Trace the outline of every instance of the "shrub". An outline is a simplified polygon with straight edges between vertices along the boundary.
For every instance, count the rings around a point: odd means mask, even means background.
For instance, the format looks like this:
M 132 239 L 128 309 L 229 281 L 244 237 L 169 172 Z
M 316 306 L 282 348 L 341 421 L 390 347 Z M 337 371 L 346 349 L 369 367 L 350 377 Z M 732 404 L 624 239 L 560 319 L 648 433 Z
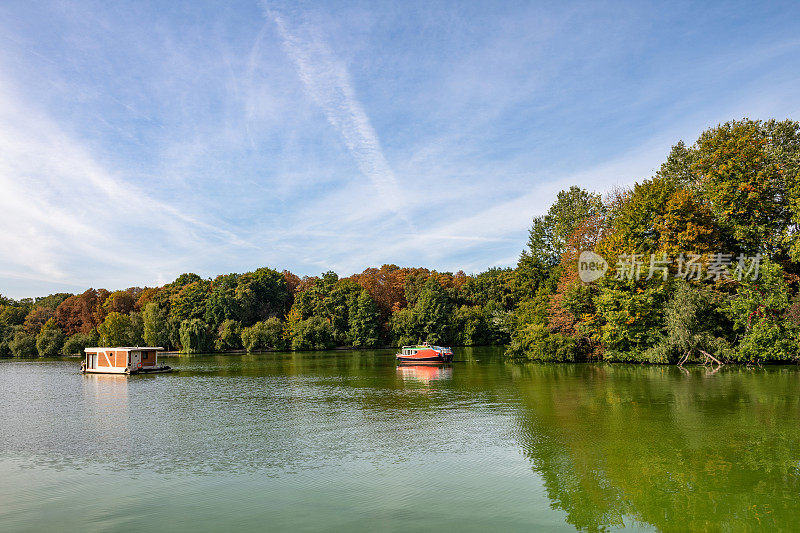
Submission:
M 292 347 L 293 350 L 320 350 L 329 349 L 334 346 L 332 328 L 329 322 L 323 318 L 319 317 L 313 317 L 298 322 L 293 330 Z
M 36 344 L 36 339 L 33 335 L 21 330 L 16 332 L 14 336 L 9 343 L 9 347 L 12 354 L 16 357 L 24 357 L 35 356 L 37 355 Z
M 273 317 L 265 321 L 259 322 L 248 328 L 243 329 L 241 335 L 241 339 L 244 346 L 248 352 L 263 351 L 271 349 L 284 349 L 286 344 L 283 335 L 283 325 L 279 319 Z
M 76 333 L 67 339 L 62 349 L 62 352 L 67 355 L 83 354 L 84 348 L 91 346 L 96 342 L 90 334 Z
M 580 342 L 575 338 L 559 333 L 552 333 L 543 323 L 527 325 L 516 332 L 508 348 L 507 354 L 512 357 L 541 361 L 577 361 L 585 358 L 585 350 Z
M 51 357 L 57 355 L 61 350 L 64 344 L 65 338 L 64 334 L 57 326 L 49 327 L 45 325 L 37 336 L 36 339 L 36 348 L 39 355 L 43 357 Z

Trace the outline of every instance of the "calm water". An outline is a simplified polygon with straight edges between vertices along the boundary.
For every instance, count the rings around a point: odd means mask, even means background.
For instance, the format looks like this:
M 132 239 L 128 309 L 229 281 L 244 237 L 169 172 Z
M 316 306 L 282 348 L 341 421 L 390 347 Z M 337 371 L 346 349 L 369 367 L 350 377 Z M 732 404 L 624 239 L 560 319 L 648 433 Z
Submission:
M 396 368 L 391 351 L 184 357 L 167 360 L 181 371 L 175 374 L 129 377 L 80 375 L 76 359 L 52 361 L 0 361 L 0 531 L 68 531 L 357 530 L 572 530 L 577 529 L 710 530 L 794 529 L 800 526 L 800 372 L 797 367 L 724 368 L 713 375 L 700 368 L 683 371 L 673 367 L 518 364 L 505 363 L 496 349 L 460 349 L 453 365 L 442 368 Z

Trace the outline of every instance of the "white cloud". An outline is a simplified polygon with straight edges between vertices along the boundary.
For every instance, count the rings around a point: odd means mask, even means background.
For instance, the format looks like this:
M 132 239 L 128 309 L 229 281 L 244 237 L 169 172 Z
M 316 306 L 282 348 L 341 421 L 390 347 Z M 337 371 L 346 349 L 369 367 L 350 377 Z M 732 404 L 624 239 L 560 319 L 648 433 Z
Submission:
M 265 13 L 275 23 L 287 53 L 295 64 L 299 75 L 310 97 L 323 111 L 329 123 L 339 132 L 363 175 L 369 179 L 378 192 L 385 207 L 402 215 L 406 204 L 406 199 L 384 154 L 378 137 L 363 107 L 356 96 L 350 76 L 344 63 L 338 59 L 316 29 L 307 24 L 297 24 L 273 8 L 266 6 Z
M 0 250 L 0 270 L 30 279 L 87 286 L 97 281 L 91 278 L 103 270 L 113 271 L 112 277 L 120 280 L 153 278 L 165 262 L 166 254 L 190 253 L 216 243 L 246 246 L 234 233 L 154 198 L 102 167 L 82 144 L 44 114 L 31 106 L 6 85 L 0 85 L 0 187 Z

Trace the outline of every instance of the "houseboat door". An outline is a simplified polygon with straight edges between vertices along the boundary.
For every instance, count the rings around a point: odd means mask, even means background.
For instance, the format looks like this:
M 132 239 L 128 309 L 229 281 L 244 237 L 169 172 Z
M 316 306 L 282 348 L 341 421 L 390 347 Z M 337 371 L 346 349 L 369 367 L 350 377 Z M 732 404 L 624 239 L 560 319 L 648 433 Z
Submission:
M 87 363 L 88 365 L 87 369 L 96 369 L 97 367 L 97 360 L 98 354 L 96 353 L 91 353 L 89 354 L 88 355 L 88 359 Z
M 141 358 L 141 351 L 130 351 L 130 368 L 135 369 L 139 368 L 141 364 L 142 359 Z

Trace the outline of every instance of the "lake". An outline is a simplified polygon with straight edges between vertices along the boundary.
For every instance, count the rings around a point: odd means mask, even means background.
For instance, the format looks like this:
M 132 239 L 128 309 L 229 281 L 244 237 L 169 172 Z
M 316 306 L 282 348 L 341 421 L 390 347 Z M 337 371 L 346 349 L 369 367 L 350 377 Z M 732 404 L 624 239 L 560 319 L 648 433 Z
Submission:
M 796 366 L 758 368 L 724 367 L 715 373 L 703 368 L 589 364 L 519 364 L 505 361 L 499 348 L 455 349 L 456 363 L 443 367 L 396 367 L 392 350 L 163 357 L 178 373 L 129 377 L 79 374 L 79 360 L 0 360 L 0 531 L 245 531 L 250 530 L 299 531 L 558 530 L 700 530 L 793 529 L 800 519 L 800 372 Z

